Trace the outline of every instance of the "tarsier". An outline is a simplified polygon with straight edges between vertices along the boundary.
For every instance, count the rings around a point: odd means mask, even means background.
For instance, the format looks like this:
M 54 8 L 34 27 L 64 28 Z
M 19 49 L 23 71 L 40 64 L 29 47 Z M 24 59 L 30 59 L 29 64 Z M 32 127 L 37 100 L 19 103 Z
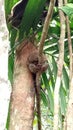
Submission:
M 38 51 L 34 52 L 28 57 L 28 63 L 27 61 L 28 65 L 27 63 L 28 67 L 32 73 L 34 80 L 34 84 L 36 96 L 36 105 L 37 109 L 38 123 L 38 130 L 41 130 L 41 116 L 40 103 L 40 86 L 41 86 L 39 81 L 37 80 L 36 79 L 37 73 L 40 73 L 40 76 L 45 70 L 46 72 L 46 70 L 48 67 L 48 62 L 44 54 L 42 54 L 41 61 L 39 64 L 39 55 Z
M 40 93 L 38 89 L 36 88 L 38 83 L 36 83 L 36 74 L 39 72 L 41 75 L 48 67 L 48 63 L 44 55 L 45 54 L 42 54 L 41 61 L 41 63 L 39 63 L 39 54 L 38 49 L 37 51 L 32 53 L 28 58 L 27 61 L 27 65 L 32 74 L 34 82 L 36 96 L 37 100 L 36 98 L 37 102 L 37 106 L 36 104 L 37 108 L 37 112 L 38 110 L 37 114 L 40 114 L 40 100 L 39 93 Z M 22 0 L 19 2 L 12 8 L 11 15 L 8 20 L 8 22 L 10 22 L 14 28 L 19 28 L 23 15 L 25 9 L 27 4 L 28 4 L 28 0 Z M 40 117 L 40 116 L 41 115 L 37 116 Z

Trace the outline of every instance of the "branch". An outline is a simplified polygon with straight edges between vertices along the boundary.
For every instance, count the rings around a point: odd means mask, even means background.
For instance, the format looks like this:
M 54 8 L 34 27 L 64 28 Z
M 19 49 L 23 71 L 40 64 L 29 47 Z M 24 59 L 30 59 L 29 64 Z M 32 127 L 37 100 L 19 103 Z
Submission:
M 65 31 L 65 20 L 64 13 L 60 10 L 59 9 L 60 22 L 61 26 L 60 24 L 61 28 L 60 36 L 59 43 L 59 53 L 58 68 L 57 77 L 55 86 L 54 95 L 54 125 L 53 130 L 58 130 L 58 129 L 59 123 L 58 125 L 59 118 L 58 120 L 59 112 L 59 93 L 61 82 L 62 72 L 64 60 L 64 45 Z M 58 0 L 58 6 L 60 6 L 58 7 L 63 6 L 63 4 L 62 0 Z
M 70 87 L 69 93 L 70 91 L 69 95 L 69 99 L 67 111 L 64 124 L 64 130 L 67 130 L 65 129 L 69 130 L 73 129 L 73 122 L 72 124 L 73 120 L 73 63 L 72 50 L 72 44 L 70 30 L 69 19 L 67 15 L 66 17 L 66 21 L 67 31 L 68 39 L 69 53 L 70 61 L 70 65 L 69 78 L 69 89 Z M 64 0 L 64 4 L 67 4 L 67 0 Z
M 41 63 L 41 59 L 44 45 L 45 40 L 47 35 L 50 22 L 53 12 L 54 5 L 55 1 L 54 3 L 55 0 L 51 0 L 50 3 L 47 15 L 45 21 L 43 28 L 43 29 L 40 41 L 39 50 L 39 63 Z M 36 96 L 37 100 L 37 109 L 38 123 L 38 130 L 41 130 L 41 116 L 40 103 L 40 78 L 41 74 L 39 71 L 36 75 L 36 86 L 37 96 L 36 94 L 37 98 Z
M 41 57 L 43 50 L 44 44 L 48 31 L 50 23 L 52 17 L 53 11 L 55 0 L 51 0 L 50 3 L 48 10 L 48 11 L 45 21 L 43 28 L 43 29 L 40 41 L 39 50 L 39 56 Z

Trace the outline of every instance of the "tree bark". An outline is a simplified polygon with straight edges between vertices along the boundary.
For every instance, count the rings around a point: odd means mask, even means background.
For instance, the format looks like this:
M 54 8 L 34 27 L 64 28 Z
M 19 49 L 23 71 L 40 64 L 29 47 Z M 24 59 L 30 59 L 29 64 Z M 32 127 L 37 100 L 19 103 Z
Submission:
M 36 49 L 31 42 L 24 41 L 18 48 L 16 52 L 15 60 L 14 75 L 14 81 L 12 91 L 11 101 L 10 114 L 10 119 L 9 130 L 31 130 L 33 129 L 33 125 L 34 111 L 34 105 L 35 93 L 34 82 L 32 74 L 29 70 L 27 66 L 27 60 L 29 56 L 32 52 L 36 50 Z
M 8 42 L 9 44 L 8 37 L 8 32 L 6 24 L 5 16 L 4 5 L 4 0 L 0 0 L 0 130 L 5 130 L 7 118 L 8 112 L 9 103 L 10 99 L 10 93 L 11 91 L 9 87 L 8 80 L 8 44 L 9 46 Z

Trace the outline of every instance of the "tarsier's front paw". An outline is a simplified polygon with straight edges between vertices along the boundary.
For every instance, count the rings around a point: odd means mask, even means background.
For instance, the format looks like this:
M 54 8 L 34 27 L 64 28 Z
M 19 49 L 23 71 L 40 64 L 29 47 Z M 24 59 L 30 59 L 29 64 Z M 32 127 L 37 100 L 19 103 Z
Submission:
M 38 51 L 36 52 L 32 52 L 30 56 L 28 58 L 27 64 L 30 71 L 35 74 L 38 72 L 43 73 L 45 70 L 46 72 L 46 70 L 48 67 L 48 62 L 44 54 L 43 54 L 41 58 L 41 62 L 39 64 L 39 56 Z

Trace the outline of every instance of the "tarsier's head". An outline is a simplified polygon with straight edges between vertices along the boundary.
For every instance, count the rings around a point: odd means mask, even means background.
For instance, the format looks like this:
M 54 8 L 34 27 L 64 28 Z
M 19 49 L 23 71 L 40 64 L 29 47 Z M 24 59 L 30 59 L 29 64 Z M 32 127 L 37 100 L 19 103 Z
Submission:
M 39 54 L 38 50 L 36 51 L 33 52 L 33 54 L 32 52 L 28 58 L 28 63 L 27 61 L 29 69 L 32 73 L 36 74 L 38 72 L 43 73 L 45 70 L 46 72 L 46 70 L 48 67 L 48 62 L 46 57 L 43 53 L 40 61 L 39 60 Z

